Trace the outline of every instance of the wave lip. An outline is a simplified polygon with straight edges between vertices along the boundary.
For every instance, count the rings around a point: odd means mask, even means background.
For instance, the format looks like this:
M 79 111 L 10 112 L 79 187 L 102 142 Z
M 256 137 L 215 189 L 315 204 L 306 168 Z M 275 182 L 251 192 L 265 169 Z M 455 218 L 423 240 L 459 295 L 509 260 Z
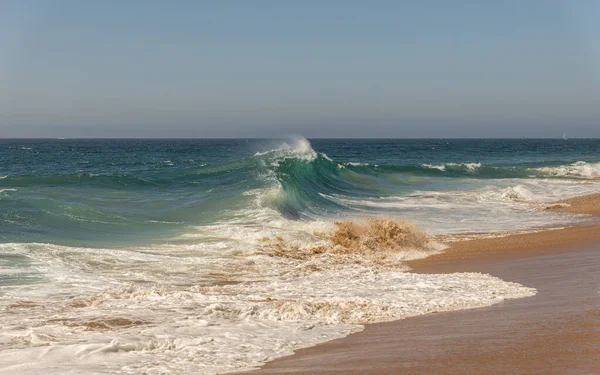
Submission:
M 276 188 L 270 190 L 269 198 L 260 202 L 274 208 L 288 218 L 296 219 L 313 218 L 324 215 L 329 217 L 334 213 L 342 213 L 361 208 L 351 201 L 371 200 L 375 197 L 395 196 L 420 190 L 413 188 L 413 176 L 462 178 L 465 186 L 477 186 L 479 180 L 503 180 L 518 179 L 523 182 L 552 178 L 567 180 L 600 178 L 600 164 L 581 162 L 554 167 L 533 167 L 528 163 L 513 165 L 487 165 L 480 162 L 455 162 L 414 165 L 376 165 L 367 163 L 351 162 L 338 163 L 312 149 L 310 142 L 302 138 L 265 153 L 255 155 L 270 161 L 270 175 L 275 182 Z M 510 189 L 502 182 L 504 191 L 498 193 L 490 192 L 485 199 L 520 202 L 541 200 L 535 194 L 519 181 Z M 479 184 L 474 190 L 481 189 L 483 184 Z M 431 184 L 440 184 L 432 178 Z M 334 197 L 344 197 L 343 201 Z
M 322 192 L 355 192 L 360 187 L 344 178 L 342 168 L 323 153 L 318 153 L 312 149 L 310 142 L 303 138 L 298 138 L 275 149 L 253 155 L 260 158 L 268 169 L 265 178 L 275 182 L 275 186 L 268 187 L 263 194 L 258 194 L 259 199 L 257 201 L 259 205 L 274 208 L 287 218 L 296 219 L 309 218 L 329 210 L 340 209 L 339 205 L 320 194 Z
M 317 158 L 318 154 L 311 146 L 309 141 L 302 137 L 294 137 L 281 143 L 277 148 L 263 152 L 256 152 L 254 156 L 274 155 L 277 158 L 296 158 L 307 161 L 311 161 Z

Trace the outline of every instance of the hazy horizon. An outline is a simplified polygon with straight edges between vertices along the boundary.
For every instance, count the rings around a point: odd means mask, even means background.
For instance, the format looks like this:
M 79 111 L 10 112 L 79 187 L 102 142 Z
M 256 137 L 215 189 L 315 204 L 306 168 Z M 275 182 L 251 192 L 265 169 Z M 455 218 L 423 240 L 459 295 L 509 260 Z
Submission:
M 247 140 L 286 140 L 291 138 L 286 136 L 272 137 L 218 137 L 213 137 L 0 137 L 0 140 Z M 403 137 L 312 137 L 299 137 L 309 140 L 442 140 L 446 139 L 451 140 L 535 140 L 560 140 L 566 138 L 562 137 Z M 600 139 L 600 137 L 568 137 L 565 139 Z
M 0 138 L 276 138 L 294 133 L 310 138 L 560 138 L 564 132 L 571 138 L 600 138 L 600 48 L 596 42 L 600 36 L 600 3 L 589 1 L 473 2 L 469 1 L 402 3 L 383 1 L 368 4 L 356 1 L 284 3 L 274 1 L 240 2 L 94 2 L 28 0 L 2 2 L 0 11 L 0 115 Z

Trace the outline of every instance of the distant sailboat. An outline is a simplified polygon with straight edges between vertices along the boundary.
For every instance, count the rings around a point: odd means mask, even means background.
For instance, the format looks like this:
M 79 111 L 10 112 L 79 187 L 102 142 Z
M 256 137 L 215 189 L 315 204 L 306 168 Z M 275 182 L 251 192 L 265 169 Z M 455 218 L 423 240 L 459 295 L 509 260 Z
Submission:
M 567 140 L 568 138 L 567 139 L 567 135 L 564 131 L 563 133 L 563 137 L 562 135 L 563 140 Z

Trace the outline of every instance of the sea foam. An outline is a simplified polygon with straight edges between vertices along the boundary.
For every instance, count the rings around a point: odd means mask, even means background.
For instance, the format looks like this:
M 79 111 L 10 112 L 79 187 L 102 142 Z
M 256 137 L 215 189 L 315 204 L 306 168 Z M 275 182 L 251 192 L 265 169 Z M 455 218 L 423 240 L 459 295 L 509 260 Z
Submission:
M 553 167 L 547 167 L 537 168 L 537 171 L 549 176 L 566 177 L 570 177 L 589 178 L 593 179 L 600 178 L 600 163 L 590 163 L 582 161 L 579 161 L 569 165 L 564 165 Z
M 487 275 L 473 273 L 442 275 L 424 275 L 393 271 L 382 272 L 358 265 L 339 265 L 336 269 L 312 272 L 299 277 L 292 272 L 264 278 L 260 281 L 244 282 L 231 285 L 146 287 L 130 285 L 95 293 L 37 304 L 33 302 L 9 305 L 7 309 L 18 314 L 10 314 L 5 321 L 0 343 L 5 349 L 0 354 L 0 373 L 36 374 L 40 372 L 62 374 L 110 373 L 114 372 L 158 374 L 168 372 L 183 374 L 208 374 L 253 368 L 277 357 L 292 354 L 294 350 L 343 336 L 362 329 L 362 324 L 400 319 L 421 314 L 485 306 L 509 299 L 534 295 L 534 290 Z M 282 260 L 288 270 L 294 267 L 288 260 Z M 263 256 L 253 256 L 253 262 L 260 262 Z
M 280 219 L 269 228 L 242 223 L 216 224 L 197 233 L 199 239 L 219 233 L 213 240 L 191 244 L 122 249 L 91 249 L 42 244 L 0 244 L 2 253 L 28 258 L 25 272 L 36 271 L 46 280 L 45 287 L 7 289 L 0 302 L 3 307 L 3 331 L 0 335 L 0 373 L 38 374 L 41 370 L 49 374 L 125 373 L 129 374 L 146 373 L 211 374 L 253 368 L 277 357 L 292 354 L 294 350 L 344 336 L 362 329 L 362 324 L 394 320 L 422 314 L 486 306 L 508 299 L 533 295 L 535 290 L 479 273 L 425 275 L 406 272 L 403 260 L 426 256 L 441 250 L 415 226 L 390 219 L 373 219 L 365 221 L 342 221 L 333 226 L 327 223 L 292 227 L 290 221 Z M 285 251 L 268 251 L 263 238 L 274 232 Z M 257 212 L 277 218 L 276 212 L 261 208 Z M 286 251 L 306 252 L 303 257 Z M 239 219 L 253 217 L 246 211 Z
M 315 151 L 305 138 L 283 141 L 268 152 L 245 155 L 237 164 L 190 170 L 195 179 L 178 185 L 197 184 L 202 173 L 212 174 L 205 192 L 211 201 L 224 189 L 230 196 L 229 184 L 216 183 L 217 176 L 243 169 L 240 179 L 233 179 L 236 195 L 215 203 L 218 213 L 198 227 L 175 215 L 147 222 L 180 222 L 186 229 L 157 245 L 121 247 L 80 247 L 41 243 L 0 243 L 0 276 L 14 283 L 2 288 L 0 307 L 3 329 L 0 335 L 0 374 L 86 374 L 90 373 L 159 374 L 210 374 L 249 369 L 302 348 L 344 336 L 362 329 L 364 324 L 394 320 L 423 314 L 488 306 L 507 299 L 533 296 L 536 290 L 480 273 L 432 275 L 409 273 L 406 261 L 444 251 L 431 235 L 480 231 L 491 232 L 531 229 L 576 222 L 582 218 L 544 210 L 545 202 L 598 191 L 598 184 L 593 179 L 597 165 L 582 162 L 551 169 L 524 170 L 533 177 L 508 178 L 510 170 L 477 163 L 414 164 L 385 166 L 340 164 Z M 52 191 L 65 182 L 71 187 L 80 181 L 69 175 L 56 183 L 53 177 L 3 180 L 9 186 L 54 184 Z M 142 187 L 173 186 L 149 184 L 133 175 L 125 184 Z M 78 175 L 98 181 L 95 187 L 102 187 L 104 176 Z M 123 184 L 108 180 L 112 195 Z M 401 159 L 401 155 L 385 155 L 385 160 Z M 198 208 L 186 201 L 185 212 Z M 396 217 L 408 217 L 414 224 L 403 222 Z M 486 179 L 498 172 L 501 178 Z

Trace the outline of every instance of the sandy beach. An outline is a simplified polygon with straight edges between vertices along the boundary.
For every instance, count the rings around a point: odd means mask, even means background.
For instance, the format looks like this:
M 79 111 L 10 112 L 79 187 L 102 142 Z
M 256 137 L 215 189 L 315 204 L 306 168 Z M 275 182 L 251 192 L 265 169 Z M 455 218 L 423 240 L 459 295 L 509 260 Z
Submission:
M 413 272 L 428 273 L 477 272 L 489 273 L 506 280 L 537 288 L 538 294 L 534 297 L 508 301 L 486 308 L 427 315 L 393 322 L 367 325 L 364 331 L 341 339 L 297 351 L 295 355 L 278 359 L 251 373 L 256 374 L 569 374 L 600 374 L 600 275 L 600 225 L 545 230 L 537 232 L 454 242 L 441 254 L 410 262 Z M 598 215 L 600 211 L 600 193 L 556 203 L 552 210 L 581 214 Z

